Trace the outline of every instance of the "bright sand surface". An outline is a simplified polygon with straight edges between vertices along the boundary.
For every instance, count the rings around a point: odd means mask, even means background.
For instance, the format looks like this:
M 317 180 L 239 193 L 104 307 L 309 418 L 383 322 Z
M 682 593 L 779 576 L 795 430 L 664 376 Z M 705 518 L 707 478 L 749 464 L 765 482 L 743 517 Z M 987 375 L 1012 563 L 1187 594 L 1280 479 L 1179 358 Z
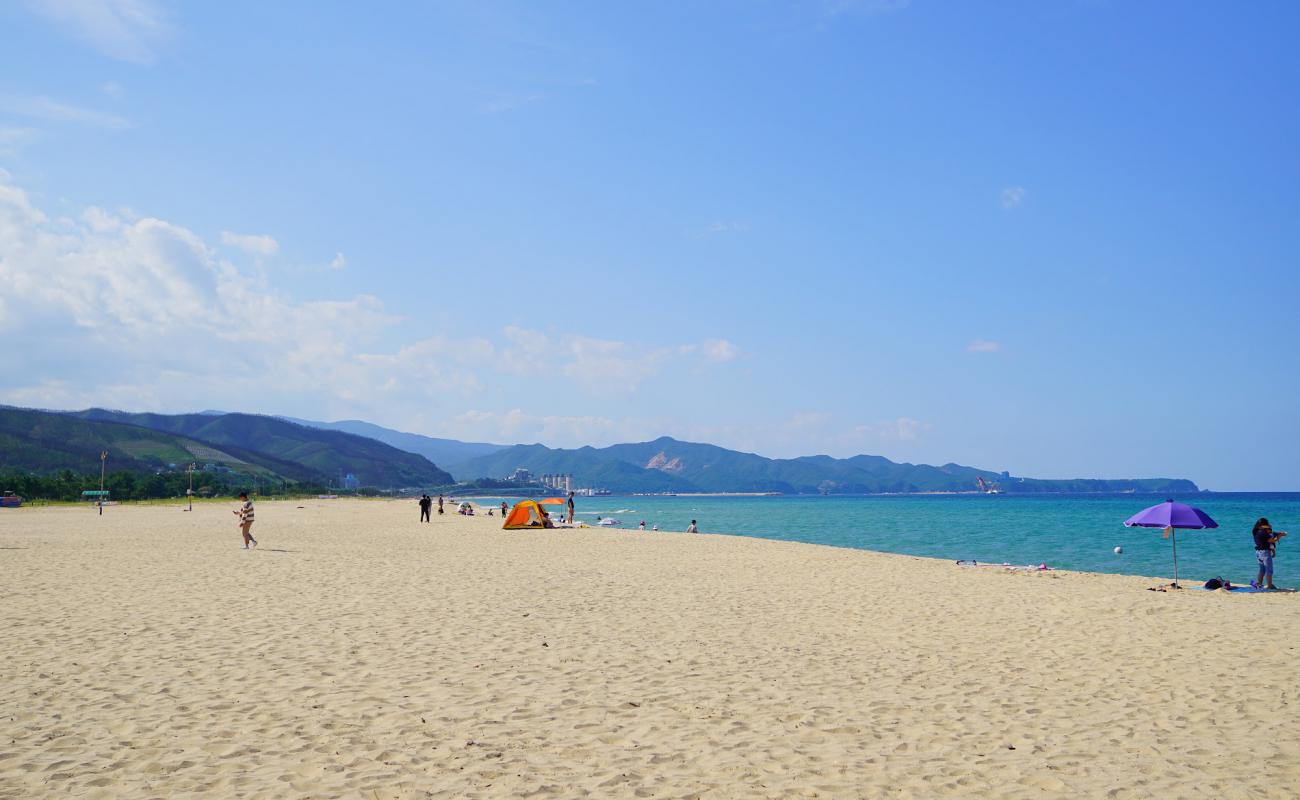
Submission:
M 608 531 L 503 532 L 498 518 L 445 516 L 420 526 L 414 501 L 312 501 L 259 503 L 256 552 L 241 551 L 231 505 L 110 507 L 102 518 L 85 508 L 2 510 L 0 519 L 0 797 L 944 797 L 1300 797 L 1300 736 L 1296 731 L 1300 597 L 1144 592 L 1154 580 L 1087 574 L 1012 574 L 923 559 L 756 539 Z

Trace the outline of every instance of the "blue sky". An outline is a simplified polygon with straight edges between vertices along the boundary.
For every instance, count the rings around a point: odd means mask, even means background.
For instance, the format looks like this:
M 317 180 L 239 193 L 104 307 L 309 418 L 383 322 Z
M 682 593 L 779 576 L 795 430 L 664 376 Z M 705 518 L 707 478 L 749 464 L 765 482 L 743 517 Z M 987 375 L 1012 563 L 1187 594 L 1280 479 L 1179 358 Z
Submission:
M 474 440 L 605 444 L 666 434 L 774 455 L 879 453 L 899 460 L 964 463 L 1040 477 L 1187 476 L 1212 489 L 1298 489 L 1300 331 L 1300 57 L 1290 42 L 1300 17 L 1294 3 L 940 2 L 416 4 L 61 2 L 0 5 L 0 326 L 9 366 L 0 376 L 0 402 L 62 409 L 95 405 L 176 412 L 214 407 L 316 418 L 362 418 L 401 429 Z

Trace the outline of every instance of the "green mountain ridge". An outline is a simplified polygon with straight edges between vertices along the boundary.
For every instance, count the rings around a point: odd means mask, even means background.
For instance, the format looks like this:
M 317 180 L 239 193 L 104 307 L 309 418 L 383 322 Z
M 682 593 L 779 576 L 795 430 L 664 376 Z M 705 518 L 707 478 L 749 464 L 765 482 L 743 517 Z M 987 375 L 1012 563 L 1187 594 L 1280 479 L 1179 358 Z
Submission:
M 322 483 L 337 482 L 346 473 L 354 474 L 363 485 L 386 488 L 443 486 L 453 482 L 451 475 L 421 456 L 401 450 L 373 439 L 344 432 L 307 427 L 275 417 L 237 413 L 221 414 L 166 414 L 134 413 L 93 408 L 84 411 L 64 412 L 65 416 L 91 421 L 119 423 L 189 437 L 224 449 L 257 454 L 258 458 L 274 461 L 289 471 L 300 473 L 303 477 L 280 473 L 298 480 L 316 480 Z
M 0 407 L 0 467 L 46 473 L 66 469 L 84 472 L 95 466 L 100 450 L 109 450 L 114 468 L 146 472 L 193 460 L 223 464 L 238 472 L 307 483 L 334 484 L 347 472 L 356 475 L 363 485 L 381 488 L 432 488 L 452 485 L 454 478 L 424 456 L 358 433 L 301 424 L 287 418 L 236 413 L 158 414 L 91 409 L 71 413 Z M 448 466 L 460 479 L 502 478 L 523 466 L 535 474 L 556 473 L 573 475 L 576 484 L 625 493 L 765 492 L 793 494 L 857 494 L 977 491 L 980 479 L 1008 493 L 1084 492 L 1150 492 L 1183 493 L 1200 491 L 1190 480 L 1161 478 L 1052 480 L 1027 478 L 951 463 L 938 466 L 894 462 L 881 456 L 859 455 L 844 459 L 821 455 L 776 459 L 702 443 L 683 442 L 666 436 L 647 442 L 617 444 L 603 448 L 554 449 L 540 444 L 504 446 L 459 442 L 407 434 L 358 421 L 337 423 L 416 446 L 451 446 L 450 453 L 481 453 Z
M 112 469 L 139 472 L 152 472 L 167 468 L 170 464 L 185 465 L 193 461 L 220 464 L 235 472 L 258 477 L 278 477 L 291 480 L 310 480 L 318 477 L 314 471 L 301 465 L 236 447 L 220 446 L 181 435 L 118 422 L 82 419 L 62 413 L 4 407 L 0 411 L 0 468 L 47 474 L 65 470 L 80 472 L 98 471 L 101 452 L 108 452 L 108 464 Z
M 576 486 L 594 486 L 618 492 L 773 492 L 793 494 L 856 494 L 978 491 L 978 478 L 1009 493 L 1080 492 L 1197 492 L 1196 484 L 1186 479 L 1093 479 L 1059 480 L 1015 478 L 1003 473 L 951 463 L 938 466 L 894 462 L 881 456 L 858 455 L 843 460 L 823 455 L 778 460 L 701 443 L 682 442 L 666 436 L 648 442 L 619 444 L 604 448 L 552 449 L 539 444 L 516 446 L 451 466 L 460 477 L 502 477 L 522 466 L 536 473 L 573 474 Z

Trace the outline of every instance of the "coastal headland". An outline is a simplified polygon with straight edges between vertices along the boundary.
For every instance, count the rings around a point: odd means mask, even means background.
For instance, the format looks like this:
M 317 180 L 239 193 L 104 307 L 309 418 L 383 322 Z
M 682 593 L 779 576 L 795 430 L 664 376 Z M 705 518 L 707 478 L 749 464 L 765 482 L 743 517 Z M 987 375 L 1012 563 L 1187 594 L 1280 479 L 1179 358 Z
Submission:
M 24 508 L 0 511 L 0 797 L 935 797 L 1288 798 L 1300 795 L 1300 738 L 1291 733 L 1300 614 L 1295 596 L 1145 591 L 1156 579 L 1077 573 L 963 569 L 942 561 L 743 537 L 599 530 L 501 531 L 499 517 L 443 515 L 421 525 L 414 501 L 303 500 L 258 503 L 254 532 L 262 547 L 243 551 L 230 504 L 144 506 Z

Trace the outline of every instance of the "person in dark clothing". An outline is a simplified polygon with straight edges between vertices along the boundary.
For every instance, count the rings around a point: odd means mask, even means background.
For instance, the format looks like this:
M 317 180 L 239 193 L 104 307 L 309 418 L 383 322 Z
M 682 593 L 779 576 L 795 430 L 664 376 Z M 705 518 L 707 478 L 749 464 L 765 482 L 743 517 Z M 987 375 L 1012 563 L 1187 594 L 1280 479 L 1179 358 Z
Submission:
M 420 513 L 420 522 L 429 522 L 432 503 L 430 496 L 426 494 L 424 494 L 419 501 Z
M 1274 531 L 1266 518 L 1260 518 L 1254 526 L 1252 532 L 1255 552 L 1259 566 L 1258 578 L 1251 584 L 1257 588 L 1276 589 L 1273 580 L 1274 569 L 1273 562 L 1276 552 L 1276 546 L 1279 539 L 1287 535 L 1286 531 Z
M 570 491 L 567 498 L 567 523 L 572 524 L 574 523 L 575 511 L 575 503 L 574 499 L 575 493 Z
M 441 516 L 444 512 L 444 499 L 441 493 L 437 499 L 438 512 Z

